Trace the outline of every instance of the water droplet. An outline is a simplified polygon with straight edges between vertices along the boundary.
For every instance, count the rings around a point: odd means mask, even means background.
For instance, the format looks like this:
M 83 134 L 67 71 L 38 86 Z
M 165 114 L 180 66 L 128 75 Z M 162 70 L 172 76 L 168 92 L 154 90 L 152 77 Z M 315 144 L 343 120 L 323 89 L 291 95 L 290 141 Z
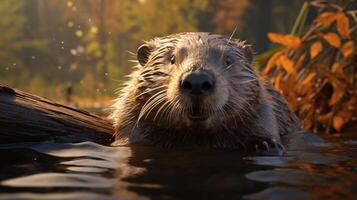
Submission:
M 71 21 L 70 20 L 67 24 L 68 27 L 73 27 L 74 25 L 75 24 Z
M 76 49 L 71 49 L 70 52 L 73 56 L 76 56 L 78 54 Z
M 61 44 L 64 44 L 64 41 L 61 41 Z
M 31 56 L 32 59 L 36 59 L 36 56 Z
M 76 36 L 78 37 L 82 37 L 83 35 L 83 31 L 79 30 L 78 29 L 75 33 Z
M 105 73 L 105 76 L 108 76 L 108 73 Z
M 97 34 L 98 32 L 98 28 L 96 26 L 92 26 L 90 30 L 93 34 Z
M 84 49 L 85 50 L 83 46 L 79 45 L 78 47 L 77 45 L 77 49 L 78 53 L 84 53 Z
M 76 70 L 78 66 L 77 63 L 72 63 L 69 68 L 71 70 L 69 71 L 73 71 Z
M 18 64 L 14 63 L 13 62 L 13 66 L 16 66 Z
M 73 6 L 73 2 L 72 1 L 68 1 L 67 4 L 68 7 L 72 7 Z
M 61 70 L 62 68 L 61 64 L 60 66 L 59 64 L 58 69 Z

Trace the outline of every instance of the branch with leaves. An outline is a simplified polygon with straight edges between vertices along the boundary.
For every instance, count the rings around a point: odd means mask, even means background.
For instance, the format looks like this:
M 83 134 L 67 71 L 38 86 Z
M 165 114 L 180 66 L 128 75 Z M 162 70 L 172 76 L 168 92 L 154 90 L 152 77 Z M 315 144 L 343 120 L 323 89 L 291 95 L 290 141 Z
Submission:
M 275 86 L 286 98 L 290 103 L 292 110 L 303 120 L 305 128 L 315 131 L 323 131 L 328 132 L 340 131 L 349 124 L 356 122 L 357 88 L 356 77 L 357 59 L 356 34 L 357 20 L 356 16 L 357 10 L 349 10 L 348 5 L 343 3 L 337 4 L 316 1 L 312 1 L 304 6 L 303 12 L 308 12 L 311 7 L 318 10 L 317 15 L 308 27 L 299 34 L 289 34 L 285 35 L 274 33 L 268 33 L 268 37 L 271 41 L 280 45 L 270 57 L 266 61 L 266 65 L 262 70 L 261 74 L 271 81 Z M 305 21 L 301 21 L 299 26 L 304 27 Z

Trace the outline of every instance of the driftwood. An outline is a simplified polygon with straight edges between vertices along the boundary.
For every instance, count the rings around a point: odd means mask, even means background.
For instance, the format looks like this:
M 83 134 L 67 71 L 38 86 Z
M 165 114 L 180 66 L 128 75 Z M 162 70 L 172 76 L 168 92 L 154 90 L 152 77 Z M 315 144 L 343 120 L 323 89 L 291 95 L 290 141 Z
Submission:
M 112 137 L 112 125 L 108 119 L 81 110 L 57 103 L 47 99 L 7 87 L 0 85 L 0 143 L 29 142 L 51 140 L 62 142 L 71 142 L 94 141 L 104 144 L 110 144 Z

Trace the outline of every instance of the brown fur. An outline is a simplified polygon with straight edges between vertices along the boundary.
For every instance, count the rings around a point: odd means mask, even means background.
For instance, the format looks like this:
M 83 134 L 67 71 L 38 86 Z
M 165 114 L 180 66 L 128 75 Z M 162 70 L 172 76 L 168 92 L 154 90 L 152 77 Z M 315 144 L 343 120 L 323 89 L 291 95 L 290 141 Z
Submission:
M 201 146 L 225 148 L 241 148 L 249 146 L 252 142 L 270 140 L 280 142 L 280 136 L 289 132 L 295 131 L 300 129 L 299 121 L 289 108 L 285 100 L 271 85 L 260 78 L 252 66 L 252 53 L 249 46 L 238 40 L 225 38 L 219 35 L 207 33 L 181 33 L 164 37 L 156 38 L 148 42 L 138 50 L 138 60 L 140 64 L 136 66 L 114 104 L 111 118 L 114 122 L 116 145 L 124 145 L 134 143 L 149 143 L 167 147 L 172 146 Z M 201 69 L 207 70 L 214 76 L 216 81 L 214 91 L 202 101 L 204 112 L 209 113 L 208 119 L 202 122 L 191 121 L 186 115 L 190 110 L 190 100 L 179 92 L 179 85 L 182 74 Z M 226 57 L 235 61 L 231 65 L 225 66 Z M 176 61 L 171 65 L 170 60 L 174 54 Z

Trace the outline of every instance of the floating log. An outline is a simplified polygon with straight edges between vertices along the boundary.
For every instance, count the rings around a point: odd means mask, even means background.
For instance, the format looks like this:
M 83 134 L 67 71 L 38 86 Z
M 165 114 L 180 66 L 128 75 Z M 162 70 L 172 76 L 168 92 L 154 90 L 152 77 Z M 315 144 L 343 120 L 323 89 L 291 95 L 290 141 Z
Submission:
M 29 142 L 54 140 L 60 142 L 73 142 L 94 141 L 103 144 L 110 144 L 113 139 L 113 133 L 111 121 L 103 117 L 75 108 L 51 101 L 51 100 L 8 87 L 4 86 L 0 84 L 0 143 Z

